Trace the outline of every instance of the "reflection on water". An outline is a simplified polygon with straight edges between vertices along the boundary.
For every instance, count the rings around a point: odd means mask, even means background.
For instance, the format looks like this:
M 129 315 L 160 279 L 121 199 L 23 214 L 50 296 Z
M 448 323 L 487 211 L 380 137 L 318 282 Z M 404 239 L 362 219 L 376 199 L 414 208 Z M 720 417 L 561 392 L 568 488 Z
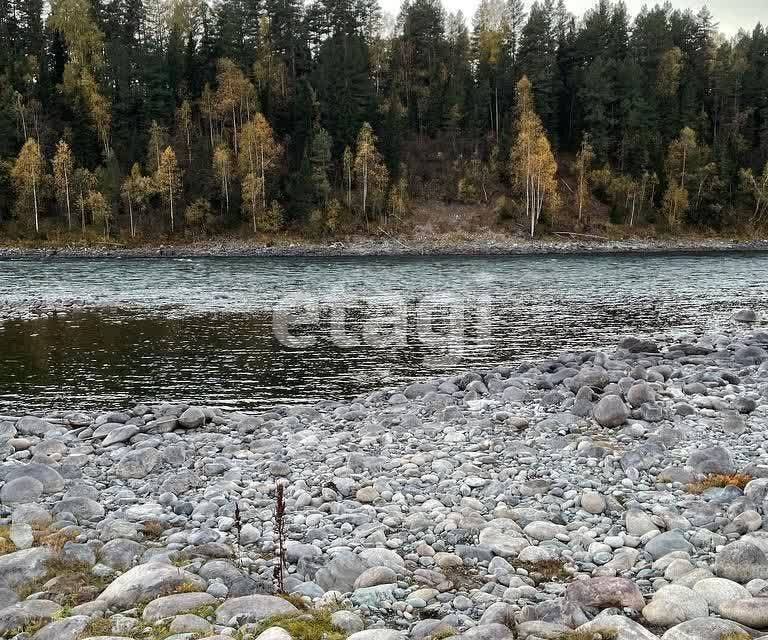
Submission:
M 757 253 L 695 256 L 592 256 L 414 259 L 334 259 L 264 258 L 254 259 L 13 261 L 0 263 L 0 299 L 78 299 L 110 308 L 94 307 L 65 316 L 0 325 L 0 408 L 6 413 L 45 408 L 118 407 L 134 401 L 180 400 L 249 410 L 277 402 L 292 403 L 351 396 L 376 387 L 453 371 L 544 357 L 563 350 L 592 348 L 611 344 L 619 334 L 714 327 L 740 305 L 768 309 L 768 257 Z M 318 320 L 300 331 L 313 344 L 289 349 L 274 337 L 272 306 L 288 294 L 293 300 L 320 301 Z M 438 304 L 425 342 L 422 318 L 426 299 Z M 377 321 L 390 339 L 381 344 L 364 337 Z M 400 332 L 387 327 L 396 304 L 404 306 Z M 466 327 L 463 339 L 449 328 L 457 307 Z M 338 332 L 340 325 L 352 341 L 364 345 L 339 347 Z

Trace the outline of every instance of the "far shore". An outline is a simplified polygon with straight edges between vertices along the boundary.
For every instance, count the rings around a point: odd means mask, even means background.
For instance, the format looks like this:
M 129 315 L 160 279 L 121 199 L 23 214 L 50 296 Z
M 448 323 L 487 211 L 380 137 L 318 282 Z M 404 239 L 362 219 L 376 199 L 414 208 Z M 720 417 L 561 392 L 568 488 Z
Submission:
M 744 251 L 768 251 L 768 239 L 691 238 L 669 239 L 650 238 L 608 239 L 577 238 L 569 239 L 558 238 L 528 239 L 495 235 L 451 243 L 439 237 L 433 241 L 419 241 L 384 238 L 356 237 L 346 241 L 320 242 L 293 241 L 282 239 L 274 244 L 236 239 L 212 239 L 183 243 L 132 245 L 108 244 L 82 244 L 27 246 L 0 246 L 0 259 L 107 258 L 155 258 L 232 257 L 330 257 L 499 256 L 532 255 L 682 253 Z

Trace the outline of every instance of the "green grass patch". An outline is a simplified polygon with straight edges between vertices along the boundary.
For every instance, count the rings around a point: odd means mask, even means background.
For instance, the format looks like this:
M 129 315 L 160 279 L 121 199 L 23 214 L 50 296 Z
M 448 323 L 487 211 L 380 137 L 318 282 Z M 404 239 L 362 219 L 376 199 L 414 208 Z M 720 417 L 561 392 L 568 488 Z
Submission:
M 292 637 L 302 640 L 345 640 L 346 634 L 340 629 L 331 624 L 331 612 L 326 610 L 317 610 L 297 616 L 275 616 L 261 622 L 253 633 L 257 637 L 267 629 L 273 627 L 279 627 L 290 633 Z

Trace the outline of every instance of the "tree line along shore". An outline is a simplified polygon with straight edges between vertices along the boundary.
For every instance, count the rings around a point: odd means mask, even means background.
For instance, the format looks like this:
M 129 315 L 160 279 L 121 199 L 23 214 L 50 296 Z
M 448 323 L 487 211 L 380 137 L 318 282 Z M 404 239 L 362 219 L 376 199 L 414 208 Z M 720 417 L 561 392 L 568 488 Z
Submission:
M 573 16 L 562 1 L 535 2 L 526 10 L 521 0 L 483 0 L 473 17 L 447 13 L 438 0 L 406 0 L 397 18 L 384 14 L 376 1 L 224 0 L 213 7 L 199 0 L 54 0 L 47 12 L 39 0 L 11 0 L 0 6 L 0 35 L 7 44 L 0 53 L 0 240 L 5 244 L 140 243 L 220 237 L 256 238 L 267 243 L 289 235 L 328 243 L 350 234 L 385 237 L 442 232 L 449 238 L 452 224 L 482 233 L 537 237 L 551 232 L 596 240 L 634 232 L 683 238 L 703 233 L 760 237 L 768 210 L 768 36 L 761 23 L 726 38 L 707 9 L 694 13 L 656 4 L 631 17 L 623 4 L 602 0 L 582 16 Z

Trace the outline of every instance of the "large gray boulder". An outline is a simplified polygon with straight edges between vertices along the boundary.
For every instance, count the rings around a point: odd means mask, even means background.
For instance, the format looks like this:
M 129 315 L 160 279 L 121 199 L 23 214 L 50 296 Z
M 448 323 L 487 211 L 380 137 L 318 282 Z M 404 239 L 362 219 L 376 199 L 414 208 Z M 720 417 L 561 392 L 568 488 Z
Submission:
M 671 628 L 663 635 L 661 640 L 722 640 L 723 636 L 730 634 L 739 634 L 737 637 L 744 634 L 745 630 L 743 626 L 733 622 L 712 617 L 702 617 L 682 623 Z
M 762 630 L 768 628 L 768 597 L 749 597 L 729 601 L 721 603 L 720 608 L 720 614 L 723 618 L 734 621 L 749 627 Z
M 612 631 L 616 633 L 616 637 L 620 640 L 658 640 L 658 637 L 646 629 L 636 621 L 621 615 L 600 615 L 589 622 L 578 627 L 576 631 L 586 637 L 588 633 L 598 633 L 602 631 Z M 565 634 L 561 637 L 567 637 Z
M 644 617 L 650 624 L 663 627 L 670 627 L 689 620 L 707 616 L 709 612 L 708 604 L 702 596 L 689 588 L 674 584 L 663 587 L 655 593 L 651 602 L 642 611 Z
M 18 465 L 10 471 L 6 477 L 6 482 L 9 483 L 19 478 L 33 478 L 39 481 L 43 486 L 43 491 L 47 494 L 61 492 L 64 488 L 64 480 L 60 474 L 54 469 L 48 465 L 35 462 Z
M 670 553 L 677 551 L 691 552 L 693 547 L 680 530 L 672 530 L 658 535 L 651 539 L 646 545 L 645 549 L 654 559 L 658 559 Z
M 524 606 L 517 616 L 517 622 L 539 621 L 552 623 L 573 628 L 577 627 L 588 622 L 588 618 L 582 609 L 577 605 L 563 598 L 556 599 Z
M 60 500 L 53 508 L 53 513 L 56 515 L 63 513 L 71 513 L 77 518 L 78 522 L 85 522 L 103 518 L 105 514 L 105 509 L 101 504 L 87 497 L 74 497 Z
M 6 505 L 11 505 L 31 503 L 35 502 L 43 495 L 44 487 L 40 481 L 33 477 L 19 477 L 5 484 L 0 491 L 0 501 Z
M 645 403 L 650 403 L 655 401 L 656 397 L 654 391 L 648 383 L 644 381 L 637 381 L 627 392 L 627 400 L 633 408 L 638 408 Z
M 215 615 L 217 624 L 227 625 L 234 619 L 238 625 L 259 622 L 277 615 L 299 615 L 299 610 L 286 600 L 275 596 L 265 595 L 251 595 L 228 600 L 218 607 Z
M 744 495 L 758 505 L 768 500 L 768 478 L 756 478 L 749 482 L 744 489 Z
M 10 588 L 17 589 L 43 577 L 47 571 L 47 564 L 54 556 L 53 552 L 47 547 L 35 547 L 0 556 L 0 582 Z
M 356 580 L 370 565 L 350 551 L 338 551 L 328 563 L 317 571 L 314 581 L 326 591 L 333 590 L 344 592 L 352 591 Z
M 687 465 L 693 468 L 695 472 L 705 474 L 729 474 L 735 471 L 733 460 L 729 451 L 723 447 L 715 446 L 695 450 L 688 456 Z
M 0 611 L 0 637 L 5 638 L 9 637 L 9 632 L 23 628 L 31 624 L 39 622 L 50 622 L 55 614 L 62 608 L 57 603 L 41 599 L 33 599 L 17 603 Z
M 171 617 L 183 612 L 188 612 L 204 606 L 209 606 L 219 603 L 216 598 L 207 593 L 181 593 L 158 598 L 150 602 L 143 610 L 142 617 L 146 622 L 153 623 L 162 619 Z
M 763 348 L 755 346 L 744 346 L 737 349 L 734 355 L 734 358 L 737 363 L 745 365 L 758 365 L 768 359 L 768 352 Z
M 139 433 L 140 433 L 140 429 L 134 425 L 120 425 L 108 433 L 102 442 L 102 447 L 107 447 L 125 442 L 129 440 Z
M 725 602 L 750 597 L 752 596 L 747 589 L 741 585 L 733 581 L 722 578 L 713 577 L 711 578 L 706 578 L 697 582 L 692 586 L 693 590 L 705 598 L 711 611 L 718 614 L 720 613 L 720 605 Z
M 171 565 L 158 562 L 150 562 L 131 569 L 114 580 L 98 597 L 97 601 L 111 609 L 120 610 L 128 609 L 143 600 L 151 600 L 164 595 L 169 595 L 183 585 L 197 588 L 202 592 L 207 584 L 198 576 Z
M 145 550 L 144 545 L 132 540 L 121 538 L 115 538 L 106 543 L 99 552 L 99 558 L 101 563 L 112 568 L 120 570 L 126 570 L 138 564 Z
M 206 415 L 204 410 L 198 407 L 190 407 L 184 411 L 178 419 L 178 425 L 183 428 L 188 429 L 196 429 L 202 427 L 206 421 Z
M 626 530 L 629 534 L 638 537 L 650 532 L 658 531 L 658 527 L 654 522 L 650 515 L 639 509 L 630 509 L 626 512 L 625 521 Z
M 371 629 L 354 633 L 347 638 L 347 640 L 406 640 L 406 636 L 403 632 L 387 629 Z M 465 637 L 469 638 L 470 637 L 465 634 Z M 488 640 L 493 640 L 492 638 L 488 638 Z
M 737 310 L 733 315 L 732 318 L 735 321 L 749 324 L 757 322 L 758 318 L 757 313 L 751 309 L 745 308 Z
M 595 609 L 599 610 L 614 607 L 628 608 L 638 611 L 642 610 L 645 605 L 645 600 L 640 590 L 632 580 L 618 577 L 597 577 L 589 579 L 576 580 L 568 585 L 565 596 L 567 600 L 576 604 L 585 610 Z
M 516 557 L 522 550 L 531 544 L 522 534 L 515 531 L 507 531 L 494 527 L 486 527 L 480 531 L 479 538 L 480 544 L 488 547 L 494 555 L 505 557 Z
M 627 418 L 630 414 L 629 409 L 618 395 L 607 395 L 602 398 L 595 407 L 593 411 L 593 417 L 598 424 L 605 427 L 616 427 L 625 423 Z
M 78 640 L 90 621 L 90 617 L 85 615 L 77 615 L 54 621 L 48 624 L 32 636 L 32 640 Z
M 161 458 L 161 453 L 156 449 L 148 447 L 130 451 L 120 459 L 115 468 L 116 475 L 123 479 L 144 479 L 156 466 Z
M 761 548 L 747 540 L 739 540 L 726 545 L 717 556 L 715 564 L 715 572 L 717 576 L 740 583 L 745 584 L 754 579 L 768 579 L 768 558 Z
M 19 435 L 29 436 L 42 437 L 47 433 L 56 428 L 52 424 L 42 419 L 31 416 L 27 416 L 19 419 L 16 423 L 16 430 Z
M 621 339 L 618 344 L 619 348 L 625 349 L 630 353 L 659 353 L 658 343 L 651 339 L 638 338 L 634 336 L 628 336 Z
M 606 371 L 598 366 L 591 368 L 585 368 L 579 371 L 570 381 L 570 388 L 573 392 L 577 392 L 584 387 L 588 387 L 597 390 L 602 390 L 608 384 L 610 380 Z

